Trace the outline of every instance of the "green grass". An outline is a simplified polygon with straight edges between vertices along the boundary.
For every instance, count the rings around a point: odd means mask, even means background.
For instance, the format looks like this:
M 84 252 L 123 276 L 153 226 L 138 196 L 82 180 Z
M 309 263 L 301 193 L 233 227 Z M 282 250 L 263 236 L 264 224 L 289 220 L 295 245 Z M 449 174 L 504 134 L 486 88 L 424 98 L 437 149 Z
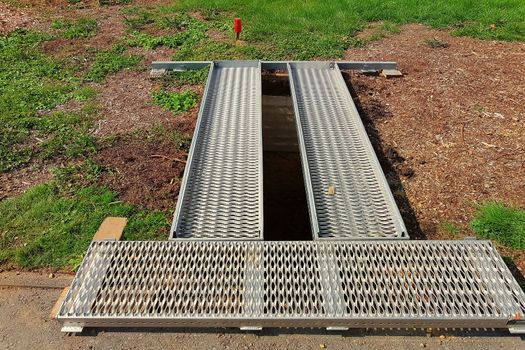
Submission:
M 163 75 L 161 79 L 164 88 L 175 87 L 180 87 L 186 85 L 200 85 L 205 83 L 207 79 L 209 71 L 209 66 L 201 69 L 177 72 L 175 71 L 170 71 Z
M 175 8 L 186 10 L 226 12 L 242 18 L 244 23 L 243 38 L 261 49 L 267 58 L 284 59 L 301 59 L 342 57 L 346 48 L 355 42 L 351 38 L 369 22 L 384 21 L 394 24 L 421 23 L 440 28 L 448 28 L 458 35 L 467 35 L 485 39 L 512 40 L 525 40 L 525 2 L 521 0 L 431 0 L 405 0 L 395 1 L 373 0 L 368 1 L 350 0 L 343 1 L 281 0 L 271 2 L 259 0 L 242 2 L 231 0 L 181 0 Z
M 57 20 L 52 23 L 52 28 L 60 30 L 63 37 L 70 39 L 86 38 L 91 36 L 95 34 L 97 30 L 98 26 L 96 21 L 92 19 L 86 18 L 81 18 L 75 21 L 69 20 Z
M 123 235 L 123 240 L 152 240 L 166 238 L 158 232 L 168 226 L 164 213 L 143 211 L 129 204 L 118 202 L 115 194 L 105 189 L 93 186 L 82 187 L 70 195 L 62 193 L 59 186 L 55 182 L 36 186 L 20 196 L 0 202 L 0 263 L 9 264 L 18 267 L 31 269 L 32 268 L 49 267 L 64 270 L 71 270 L 78 266 L 95 232 L 106 216 L 123 216 L 129 219 Z
M 126 69 L 134 67 L 138 65 L 142 58 L 141 56 L 125 54 L 126 47 L 122 45 L 115 45 L 112 49 L 100 52 L 96 55 L 95 60 L 85 77 L 86 81 L 101 81 L 108 75 L 119 71 L 123 69 Z
M 90 110 L 79 113 L 51 113 L 53 108 L 72 99 L 89 100 L 97 92 L 87 88 L 80 88 L 80 79 L 76 77 L 76 72 L 55 59 L 42 53 L 39 45 L 54 37 L 47 34 L 24 30 L 18 30 L 6 36 L 0 36 L 0 117 L 0 172 L 8 171 L 23 165 L 35 157 L 50 158 L 59 155 L 75 156 L 94 150 L 94 140 L 86 134 L 91 124 L 92 116 Z
M 516 207 L 508 206 L 498 202 L 489 202 L 479 206 L 474 219 L 472 222 L 472 227 L 476 234 L 482 237 L 491 239 L 513 248 L 521 249 L 525 249 L 525 210 Z
M 175 114 L 187 111 L 191 108 L 195 106 L 199 98 L 198 94 L 190 90 L 182 92 L 172 92 L 160 91 L 152 93 L 152 99 L 154 103 L 174 113 Z

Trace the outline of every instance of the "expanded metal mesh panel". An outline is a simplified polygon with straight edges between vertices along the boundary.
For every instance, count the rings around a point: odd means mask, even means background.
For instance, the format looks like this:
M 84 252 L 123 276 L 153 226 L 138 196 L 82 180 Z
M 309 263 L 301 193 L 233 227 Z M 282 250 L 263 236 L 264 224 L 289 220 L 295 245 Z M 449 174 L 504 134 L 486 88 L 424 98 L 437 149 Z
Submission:
M 163 242 L 93 242 L 62 305 L 58 318 L 63 322 L 77 322 L 83 325 L 253 326 L 281 326 L 412 327 L 504 327 L 511 318 L 525 311 L 525 296 L 491 243 L 484 241 L 339 241 L 295 242 L 229 241 L 177 241 Z
M 224 238 L 247 239 L 259 239 L 262 235 L 262 140 L 261 117 L 261 88 L 260 67 L 258 62 L 217 62 L 212 65 L 196 129 L 177 209 L 175 215 L 173 229 L 173 236 L 188 238 L 220 239 Z
M 345 238 L 407 238 L 406 230 L 360 118 L 337 65 L 324 62 L 289 63 L 291 88 L 296 110 L 299 132 L 302 139 L 302 153 L 311 213 L 312 225 L 315 234 L 322 238 L 328 237 Z

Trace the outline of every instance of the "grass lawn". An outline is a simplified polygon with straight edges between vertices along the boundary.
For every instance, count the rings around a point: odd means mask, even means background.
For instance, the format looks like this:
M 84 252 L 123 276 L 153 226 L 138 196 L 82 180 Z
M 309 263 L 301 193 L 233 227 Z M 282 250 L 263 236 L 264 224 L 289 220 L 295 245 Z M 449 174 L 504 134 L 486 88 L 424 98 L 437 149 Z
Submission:
M 107 77 L 121 70 L 140 66 L 145 50 L 152 50 L 160 46 L 174 50 L 172 60 L 265 59 L 285 60 L 334 59 L 342 58 L 347 47 L 363 45 L 365 41 L 355 38 L 356 33 L 371 22 L 382 22 L 381 31 L 396 33 L 404 23 L 421 23 L 450 30 L 453 34 L 488 39 L 525 41 L 525 0 L 436 0 L 362 1 L 354 0 L 322 2 L 289 0 L 285 1 L 180 0 L 171 5 L 134 5 L 131 0 L 116 3 L 131 5 L 116 8 L 126 32 L 118 36 L 113 44 L 102 49 L 90 46 L 90 40 L 102 32 L 101 17 L 92 12 L 89 17 L 77 17 L 64 12 L 57 20 L 51 12 L 48 30 L 17 30 L 0 38 L 0 173 L 12 172 L 36 162 L 47 166 L 59 158 L 62 165 L 51 182 L 35 186 L 21 195 L 0 201 L 0 264 L 25 268 L 49 267 L 68 270 L 76 267 L 98 226 L 106 216 L 127 216 L 130 220 L 124 234 L 124 239 L 161 239 L 168 224 L 164 213 L 149 211 L 119 201 L 119 194 L 96 185 L 97 165 L 90 161 L 100 149 L 100 140 L 91 133 L 100 117 L 94 97 L 100 92 L 92 86 L 103 83 Z M 523 212 L 497 204 L 488 204 L 480 209 L 473 226 L 478 234 L 518 248 L 523 248 Z M 200 99 L 192 90 L 171 91 L 204 82 L 208 73 L 206 69 L 200 71 L 179 73 L 164 78 L 160 91 L 150 91 L 151 102 L 178 114 L 192 108 Z M 44 45 L 55 39 L 66 39 L 80 44 L 84 51 L 65 58 L 43 50 Z M 232 17 L 242 17 L 244 25 L 243 45 L 236 46 L 232 40 L 220 40 L 232 37 Z M 56 109 L 72 101 L 79 103 L 82 107 L 74 112 Z M 174 142 L 185 148 L 190 144 L 188 138 L 181 133 Z M 85 65 L 70 64 L 78 58 L 88 60 Z M 457 230 L 449 225 L 448 230 Z
M 348 46 L 361 44 L 352 37 L 369 22 L 378 21 L 391 22 L 395 24 L 420 23 L 442 28 L 450 28 L 456 35 L 467 35 L 485 39 L 510 40 L 525 40 L 525 2 L 521 0 L 403 0 L 397 1 L 385 0 L 301 1 L 293 0 L 263 1 L 203 0 L 181 0 L 177 6 L 183 9 L 200 11 L 212 18 L 217 11 L 225 11 L 243 19 L 245 30 L 242 37 L 249 42 L 262 43 L 261 52 L 263 58 L 274 59 L 309 59 L 315 57 L 341 57 Z
M 476 215 L 472 223 L 472 227 L 478 236 L 494 240 L 507 246 L 518 249 L 525 249 L 525 210 L 515 207 L 505 205 L 499 202 L 488 202 L 478 207 Z

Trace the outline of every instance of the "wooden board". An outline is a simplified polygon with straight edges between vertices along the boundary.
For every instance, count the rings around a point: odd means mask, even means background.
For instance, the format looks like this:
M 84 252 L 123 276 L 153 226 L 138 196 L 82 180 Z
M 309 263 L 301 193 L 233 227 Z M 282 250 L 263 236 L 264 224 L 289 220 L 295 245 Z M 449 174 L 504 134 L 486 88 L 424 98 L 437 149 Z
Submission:
M 102 223 L 93 238 L 94 241 L 113 240 L 120 240 L 124 229 L 127 223 L 127 218 L 121 217 L 107 217 Z

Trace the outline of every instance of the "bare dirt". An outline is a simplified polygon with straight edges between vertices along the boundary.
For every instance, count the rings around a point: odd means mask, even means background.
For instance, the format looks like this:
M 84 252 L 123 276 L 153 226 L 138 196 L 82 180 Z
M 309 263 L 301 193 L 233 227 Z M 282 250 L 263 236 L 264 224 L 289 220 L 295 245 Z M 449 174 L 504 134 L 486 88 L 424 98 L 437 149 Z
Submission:
M 525 343 L 517 336 L 511 336 L 505 331 L 462 331 L 434 332 L 433 337 L 427 337 L 423 331 L 365 330 L 353 330 L 345 332 L 329 332 L 321 330 L 297 329 L 266 329 L 259 333 L 242 332 L 237 329 L 161 329 L 157 328 L 143 329 L 120 329 L 116 328 L 94 329 L 87 329 L 80 335 L 68 335 L 60 332 L 59 322 L 50 319 L 50 312 L 62 291 L 62 287 L 71 281 L 71 276 L 58 274 L 50 278 L 48 274 L 32 273 L 0 272 L 0 349 L 128 349 L 197 349 L 201 350 L 224 349 L 263 349 L 268 350 L 293 349 L 373 349 L 382 350 L 401 349 L 462 350 L 469 349 L 476 350 L 509 349 L 518 350 L 525 349 Z M 30 285 L 38 288 L 28 288 L 23 285 Z
M 29 10 L 25 10 L 13 7 L 6 4 L 0 2 L 0 34 L 6 34 L 17 29 L 22 28 L 26 28 L 35 25 L 36 20 L 30 12 Z
M 347 60 L 397 61 L 404 77 L 393 79 L 367 76 L 351 71 L 350 78 L 356 99 L 362 110 L 369 134 L 378 152 L 398 202 L 407 202 L 409 206 L 400 205 L 409 222 L 414 220 L 409 217 L 412 213 L 417 221 L 408 226 L 416 235 L 432 239 L 450 239 L 472 234 L 468 224 L 472 218 L 476 203 L 489 200 L 498 200 L 525 207 L 525 105 L 525 76 L 521 73 L 525 67 L 525 43 L 488 41 L 452 36 L 446 32 L 419 25 L 402 26 L 401 33 L 370 44 L 363 48 L 349 49 L 346 55 Z M 516 259 L 519 267 L 525 269 L 524 252 L 514 251 L 510 254 Z M 462 229 L 458 236 L 443 228 L 445 222 L 456 224 Z M 448 48 L 432 48 L 427 41 L 433 39 L 448 43 Z
M 167 213 L 173 213 L 185 165 L 186 156 L 185 152 L 179 150 L 175 144 L 166 140 L 148 139 L 141 137 L 128 135 L 120 138 L 115 144 L 98 152 L 95 159 L 100 164 L 104 166 L 107 170 L 103 172 L 99 180 L 100 184 L 119 192 L 119 199 L 152 210 L 161 210 Z
M 51 180 L 52 174 L 49 166 L 36 163 L 34 163 L 26 167 L 6 173 L 0 173 L 0 200 L 7 198 L 12 197 L 24 192 L 29 188 L 36 184 L 45 182 Z

